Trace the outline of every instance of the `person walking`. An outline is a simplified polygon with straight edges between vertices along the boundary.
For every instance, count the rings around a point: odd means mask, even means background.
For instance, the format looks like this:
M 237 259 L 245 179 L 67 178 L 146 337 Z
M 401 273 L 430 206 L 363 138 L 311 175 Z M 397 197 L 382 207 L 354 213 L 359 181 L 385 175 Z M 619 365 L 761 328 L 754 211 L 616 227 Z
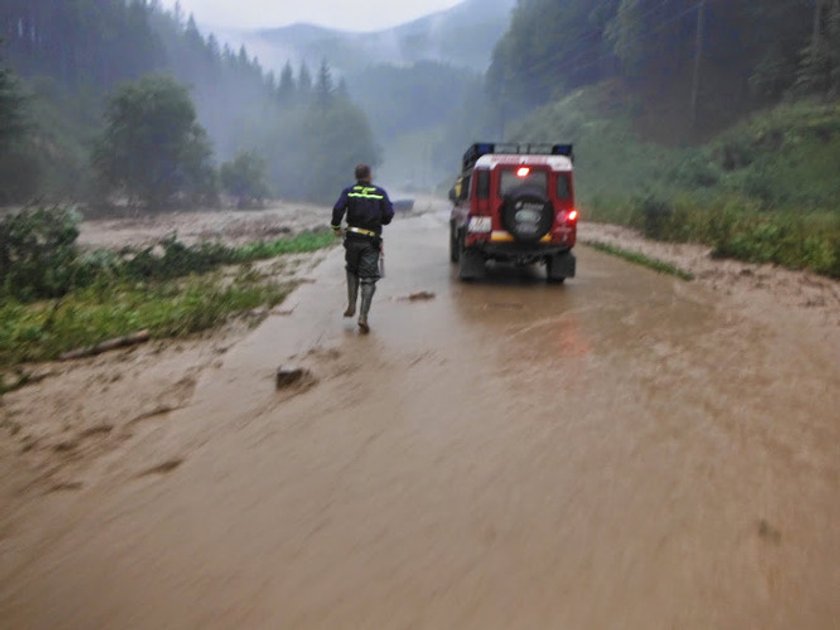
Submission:
M 385 190 L 372 184 L 371 168 L 365 164 L 359 164 L 355 170 L 356 184 L 343 190 L 334 207 L 331 226 L 337 236 L 341 234 L 342 223 L 346 213 L 347 227 L 344 233 L 348 303 L 344 316 L 349 319 L 355 316 L 360 288 L 361 296 L 358 325 L 363 335 L 370 332 L 368 318 L 377 282 L 380 278 L 380 259 L 382 255 L 382 227 L 391 223 L 394 213 L 392 204 Z

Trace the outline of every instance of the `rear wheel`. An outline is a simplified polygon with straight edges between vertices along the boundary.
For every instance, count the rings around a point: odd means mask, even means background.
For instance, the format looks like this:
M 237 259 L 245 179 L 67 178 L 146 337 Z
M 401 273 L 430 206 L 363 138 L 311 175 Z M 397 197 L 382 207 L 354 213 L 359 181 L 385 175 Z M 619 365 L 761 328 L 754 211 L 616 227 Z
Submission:
M 460 245 L 457 231 L 454 222 L 450 222 L 450 260 L 453 264 L 459 262 L 460 254 Z
M 486 273 L 485 262 L 483 257 L 479 251 L 465 248 L 463 236 L 458 239 L 459 247 L 459 254 L 458 258 L 459 270 L 459 278 L 463 281 L 469 281 L 482 279 Z
M 546 265 L 547 281 L 551 283 L 562 284 L 567 278 L 574 277 L 576 272 L 576 261 L 574 256 L 569 251 L 561 254 L 546 257 Z

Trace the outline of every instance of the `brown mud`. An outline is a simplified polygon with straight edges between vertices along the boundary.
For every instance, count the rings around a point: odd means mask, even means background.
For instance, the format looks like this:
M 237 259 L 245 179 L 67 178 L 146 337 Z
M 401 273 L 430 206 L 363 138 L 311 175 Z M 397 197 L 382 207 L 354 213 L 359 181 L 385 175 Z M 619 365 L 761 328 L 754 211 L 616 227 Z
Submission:
M 745 308 L 760 316 L 764 311 L 781 312 L 787 319 L 805 320 L 808 325 L 834 330 L 840 329 L 840 282 L 808 272 L 793 271 L 772 265 L 761 265 L 732 260 L 713 259 L 710 248 L 702 245 L 665 243 L 646 239 L 638 231 L 621 226 L 583 223 L 579 231 L 580 240 L 608 244 L 644 254 L 649 257 L 669 263 L 694 275 L 698 283 L 732 300 L 740 307 Z
M 276 240 L 302 231 L 325 228 L 330 222 L 329 210 L 319 206 L 281 201 L 273 201 L 263 209 L 245 210 L 200 210 L 146 214 L 131 218 L 100 219 L 84 221 L 81 227 L 79 242 L 85 246 L 110 248 L 135 247 L 152 245 L 175 233 L 181 241 L 190 244 L 203 241 L 223 241 L 231 246 L 264 240 Z M 440 207 L 442 202 L 433 197 L 421 197 L 416 200 L 414 211 L 400 216 L 415 216 Z
M 777 300 L 767 309 L 703 283 L 686 283 L 580 247 L 579 277 L 563 286 L 546 285 L 539 271 L 496 268 L 483 284 L 460 284 L 447 261 L 445 217 L 431 214 L 398 223 L 387 232 L 388 277 L 380 284 L 367 338 L 341 317 L 344 290 L 341 254 L 335 251 L 277 313 L 234 343 L 194 341 L 191 380 L 181 381 L 184 363 L 162 348 L 159 359 L 143 348 L 126 354 L 133 371 L 110 385 L 112 394 L 85 398 L 85 382 L 51 378 L 2 400 L 16 409 L 17 435 L 32 434 L 37 451 L 71 462 L 46 483 L 33 483 L 18 442 L 4 438 L 0 531 L 0 619 L 11 628 L 231 628 L 711 628 L 834 628 L 840 621 L 840 345 L 835 314 L 811 321 L 807 308 Z M 312 387 L 277 392 L 276 367 L 290 364 L 309 370 L 317 381 Z M 132 391 L 144 393 L 143 379 L 158 379 L 159 396 L 132 402 Z M 63 396 L 46 396 L 42 388 L 62 386 Z M 434 300 L 401 300 L 424 291 Z M 70 425 L 64 436 L 45 428 Z M 84 424 L 65 419 L 74 408 Z

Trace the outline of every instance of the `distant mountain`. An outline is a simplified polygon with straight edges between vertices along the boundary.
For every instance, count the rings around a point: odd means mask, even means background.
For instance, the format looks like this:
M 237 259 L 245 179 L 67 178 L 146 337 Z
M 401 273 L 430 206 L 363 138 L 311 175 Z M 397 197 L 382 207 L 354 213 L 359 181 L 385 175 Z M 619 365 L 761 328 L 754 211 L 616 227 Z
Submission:
M 489 66 L 493 49 L 509 26 L 511 12 L 517 0 L 466 0 L 451 9 L 430 15 L 394 28 L 370 33 L 355 33 L 329 29 L 307 24 L 298 24 L 282 28 L 230 34 L 258 55 L 263 64 L 276 70 L 288 60 L 295 64 L 304 59 L 313 67 L 325 59 L 342 74 L 354 74 L 371 65 L 382 63 L 407 65 L 422 61 L 438 61 L 483 72 Z

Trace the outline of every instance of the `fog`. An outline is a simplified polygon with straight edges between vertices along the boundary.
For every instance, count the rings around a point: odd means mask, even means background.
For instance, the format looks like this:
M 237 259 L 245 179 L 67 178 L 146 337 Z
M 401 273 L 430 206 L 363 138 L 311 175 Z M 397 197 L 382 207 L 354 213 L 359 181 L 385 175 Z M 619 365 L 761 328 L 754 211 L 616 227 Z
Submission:
M 397 2 L 390 0 L 367 0 L 362 10 L 355 4 L 338 0 L 310 0 L 304 3 L 277 2 L 273 0 L 251 0 L 235 3 L 224 0 L 163 0 L 163 5 L 173 9 L 178 1 L 184 13 L 193 13 L 197 20 L 209 28 L 260 29 L 280 27 L 300 23 L 307 23 L 323 27 L 349 31 L 369 32 L 394 27 L 442 10 L 448 9 L 458 4 L 462 0 L 404 0 Z
M 0 0 L 0 626 L 5 629 L 314 628 L 837 628 L 840 617 L 840 86 L 840 0 L 442 0 L 433 4 L 358 2 L 303 1 L 165 0 Z M 528 155 L 528 145 L 574 144 L 574 159 Z M 392 221 L 381 192 L 353 173 L 363 162 L 396 203 Z M 499 140 L 516 149 L 481 148 L 487 159 L 460 161 L 468 144 Z M 349 184 L 345 216 L 332 206 Z

